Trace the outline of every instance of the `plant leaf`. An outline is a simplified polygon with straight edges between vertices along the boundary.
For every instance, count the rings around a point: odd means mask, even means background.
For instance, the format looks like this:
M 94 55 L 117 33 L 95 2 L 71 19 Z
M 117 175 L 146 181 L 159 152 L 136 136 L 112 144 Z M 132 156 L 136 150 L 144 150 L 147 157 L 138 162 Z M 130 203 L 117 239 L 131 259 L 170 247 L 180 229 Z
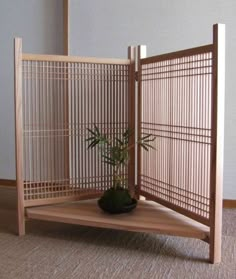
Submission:
M 115 138 L 116 141 L 121 145 L 125 144 L 124 143 L 123 141 L 118 138 Z
M 87 129 L 88 131 L 95 136 L 96 136 L 96 133 L 92 130 L 88 128 Z
M 91 137 L 84 140 L 87 141 L 94 140 L 95 138 L 96 137 Z
M 99 142 L 100 141 L 96 139 L 90 143 L 88 147 L 88 149 L 91 148 L 95 147 Z
M 127 128 L 123 134 L 123 138 L 127 139 L 128 138 L 133 134 L 133 129 Z
M 149 140 L 149 138 L 142 141 L 145 142 L 152 142 L 157 138 L 155 137 L 151 138 Z
M 148 148 L 155 149 L 152 145 L 146 143 L 142 144 Z
M 148 151 L 148 149 L 144 144 L 140 143 L 140 146 L 143 148 L 147 151 Z
M 146 135 L 142 137 L 141 136 L 141 140 L 144 140 L 152 136 L 153 135 L 150 134 Z
M 100 136 L 100 132 L 98 127 L 94 124 L 95 131 L 96 131 L 98 136 Z

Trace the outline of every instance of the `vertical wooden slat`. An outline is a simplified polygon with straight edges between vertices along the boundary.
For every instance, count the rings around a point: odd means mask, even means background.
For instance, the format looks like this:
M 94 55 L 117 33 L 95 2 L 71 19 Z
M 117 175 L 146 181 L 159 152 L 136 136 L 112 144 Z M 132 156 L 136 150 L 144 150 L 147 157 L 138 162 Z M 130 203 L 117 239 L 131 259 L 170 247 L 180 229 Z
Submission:
M 50 146 L 49 131 L 50 107 L 50 81 L 48 77 L 49 77 L 49 62 L 45 62 L 45 65 L 46 69 L 44 72 L 44 78 L 46 82 L 46 87 L 45 92 L 46 96 L 46 100 L 45 107 L 46 105 L 45 120 L 45 140 L 47 156 L 46 159 L 46 180 L 49 181 L 50 179 Z M 46 191 L 49 192 L 49 184 L 50 183 L 46 182 Z
M 69 24 L 70 16 L 70 0 L 63 0 L 63 24 L 64 42 L 64 53 L 65 55 L 69 55 L 70 43 L 70 22 Z
M 211 199 L 210 200 L 210 261 L 213 263 L 218 263 L 221 259 L 221 242 L 222 220 L 222 196 L 223 174 L 223 159 L 224 137 L 224 106 L 225 62 L 225 26 L 222 24 L 216 24 L 213 28 L 213 69 L 212 92 L 212 99 L 211 103 L 212 109 L 212 117 L 211 121 L 212 129 L 211 163 L 210 195 Z
M 24 200 L 23 167 L 23 134 L 22 111 L 22 40 L 19 38 L 15 38 L 14 51 L 14 56 L 15 60 L 14 65 L 14 69 L 15 103 L 15 144 L 16 148 L 15 152 L 16 162 L 16 180 L 17 184 L 18 206 L 18 235 L 25 235 L 25 223 L 24 204 Z
M 128 126 L 131 131 L 132 129 L 132 135 L 130 139 L 129 145 L 133 145 L 135 146 L 135 47 L 131 46 L 129 46 L 128 51 L 128 59 L 130 59 L 130 61 L 128 83 L 129 88 L 128 89 Z M 130 159 L 128 167 L 128 185 L 131 195 L 135 195 L 135 147 L 134 148 L 130 150 L 130 154 L 129 155 Z M 126 118 L 122 117 L 121 118 L 124 123 L 125 119 Z M 122 127 L 124 127 L 124 124 L 122 124 Z

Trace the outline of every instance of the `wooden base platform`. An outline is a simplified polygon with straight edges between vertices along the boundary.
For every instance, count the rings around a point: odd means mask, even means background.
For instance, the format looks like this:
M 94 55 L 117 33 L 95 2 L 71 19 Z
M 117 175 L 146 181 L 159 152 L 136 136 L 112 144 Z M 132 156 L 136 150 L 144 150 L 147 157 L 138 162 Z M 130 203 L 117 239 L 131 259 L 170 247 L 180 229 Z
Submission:
M 108 228 L 122 230 L 141 232 L 150 232 L 169 235 L 187 237 L 201 239 L 207 241 L 209 234 L 209 228 L 178 213 L 161 205 L 151 201 L 139 201 L 136 209 L 130 213 L 126 213 L 117 215 L 111 215 L 103 212 L 97 205 L 97 199 L 92 199 L 90 200 L 66 203 L 58 205 L 45 206 L 26 208 L 26 216 L 31 219 L 35 219 L 83 225 L 95 227 Z

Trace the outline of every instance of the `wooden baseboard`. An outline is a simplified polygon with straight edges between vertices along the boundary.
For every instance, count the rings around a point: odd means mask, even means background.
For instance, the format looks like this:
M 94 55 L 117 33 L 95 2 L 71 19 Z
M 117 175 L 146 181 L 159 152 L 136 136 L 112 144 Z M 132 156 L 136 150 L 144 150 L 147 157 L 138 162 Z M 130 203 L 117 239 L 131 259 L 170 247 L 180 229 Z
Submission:
M 16 186 L 16 180 L 4 179 L 0 179 L 0 187 L 3 186 L 17 187 Z M 223 202 L 223 208 L 236 208 L 236 200 L 234 200 L 224 199 Z
M 223 202 L 223 207 L 226 208 L 236 208 L 236 200 L 234 200 L 224 199 Z
M 0 179 L 0 186 L 8 186 L 15 187 L 16 185 L 16 180 L 4 179 Z

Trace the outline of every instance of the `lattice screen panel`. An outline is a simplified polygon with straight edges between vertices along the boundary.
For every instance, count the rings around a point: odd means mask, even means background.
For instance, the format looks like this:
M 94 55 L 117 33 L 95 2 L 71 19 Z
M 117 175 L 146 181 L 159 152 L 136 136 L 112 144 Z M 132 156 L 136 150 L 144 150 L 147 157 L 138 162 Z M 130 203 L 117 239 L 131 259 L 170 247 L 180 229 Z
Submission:
M 140 131 L 143 135 L 151 133 L 157 137 L 155 144 L 155 150 L 149 152 L 141 151 L 140 183 L 141 191 L 149 194 L 165 204 L 184 213 L 189 213 L 193 216 L 196 216 L 207 223 L 209 217 L 210 195 L 210 155 L 212 135 L 211 130 L 211 115 L 212 111 L 211 107 L 212 85 L 212 52 L 209 50 L 199 52 L 196 51 L 190 55 L 181 55 L 177 53 L 176 55 L 141 59 L 141 116 Z
M 129 67 L 128 63 L 114 64 L 73 62 L 22 60 L 22 83 L 23 141 L 24 150 L 23 155 L 24 187 L 24 197 L 26 201 L 62 197 L 74 196 L 91 192 L 100 192 L 112 185 L 112 171 L 102 163 L 100 153 L 96 150 L 88 150 L 85 139 L 89 136 L 87 128 L 93 129 L 95 124 L 100 130 L 113 138 L 125 130 L 128 125 L 128 91 Z M 127 179 L 127 167 L 120 173 Z

